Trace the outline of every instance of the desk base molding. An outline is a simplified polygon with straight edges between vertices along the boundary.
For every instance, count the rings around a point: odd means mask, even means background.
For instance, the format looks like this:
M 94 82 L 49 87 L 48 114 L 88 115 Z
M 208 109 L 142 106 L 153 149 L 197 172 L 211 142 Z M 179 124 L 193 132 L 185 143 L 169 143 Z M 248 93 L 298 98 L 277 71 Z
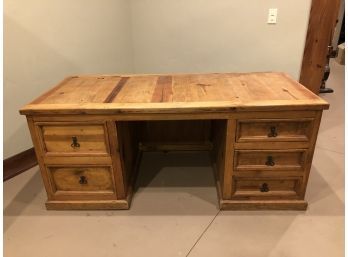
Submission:
M 128 199 L 126 200 L 107 200 L 85 201 L 47 201 L 46 204 L 46 209 L 49 210 L 114 210 L 125 210 L 129 209 L 130 205 L 130 203 Z
M 307 209 L 308 204 L 306 201 L 302 200 L 298 200 L 294 201 L 295 200 L 288 201 L 284 200 L 264 201 L 247 201 L 227 200 L 220 200 L 220 209 L 223 210 L 292 210 L 303 211 Z

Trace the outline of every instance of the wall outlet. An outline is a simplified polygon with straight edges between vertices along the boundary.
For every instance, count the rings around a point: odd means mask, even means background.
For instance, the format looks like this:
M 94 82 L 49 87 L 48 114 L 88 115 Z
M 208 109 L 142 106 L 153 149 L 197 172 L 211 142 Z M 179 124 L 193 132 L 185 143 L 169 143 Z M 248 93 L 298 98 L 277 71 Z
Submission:
M 269 8 L 268 17 L 267 23 L 270 24 L 276 24 L 277 22 L 277 9 L 275 8 L 271 8 L 270 10 Z

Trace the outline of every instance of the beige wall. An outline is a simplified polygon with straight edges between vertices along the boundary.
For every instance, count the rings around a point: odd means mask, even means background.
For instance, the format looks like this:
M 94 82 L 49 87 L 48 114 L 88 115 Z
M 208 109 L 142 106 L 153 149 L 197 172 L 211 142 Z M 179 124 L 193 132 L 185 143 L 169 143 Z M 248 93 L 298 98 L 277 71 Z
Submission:
M 4 4 L 4 159 L 32 146 L 31 140 L 24 117 L 19 115 L 18 109 L 52 86 L 68 75 L 79 73 L 94 73 L 131 72 L 132 68 L 131 57 L 129 7 L 128 0 L 6 0 Z
M 299 76 L 311 0 L 218 0 L 98 0 L 5 0 L 4 5 L 4 154 L 5 158 L 31 147 L 31 140 L 24 117 L 19 115 L 18 109 L 55 84 L 68 75 L 79 73 L 113 73 L 210 72 L 285 71 L 297 79 Z M 268 8 L 278 8 L 278 25 L 266 25 Z
M 132 17 L 133 53 L 134 71 L 141 73 L 172 72 L 237 72 L 260 71 L 285 71 L 298 80 L 302 58 L 309 15 L 311 0 L 221 0 L 217 1 L 209 0 L 133 0 L 131 5 Z M 278 8 L 278 23 L 274 25 L 267 25 L 268 8 Z

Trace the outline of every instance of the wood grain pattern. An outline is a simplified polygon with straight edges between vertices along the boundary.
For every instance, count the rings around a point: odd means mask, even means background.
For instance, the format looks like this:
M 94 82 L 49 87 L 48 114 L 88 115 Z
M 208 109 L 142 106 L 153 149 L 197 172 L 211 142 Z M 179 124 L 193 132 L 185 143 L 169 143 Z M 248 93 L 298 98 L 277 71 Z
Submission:
M 269 107 L 276 108 L 278 111 L 292 109 L 296 106 L 309 110 L 318 108 L 322 109 L 329 107 L 326 102 L 283 73 L 269 72 L 271 73 L 232 73 L 190 74 L 148 75 L 94 76 L 77 76 L 62 82 L 56 90 L 50 91 L 42 96 L 39 101 L 34 102 L 20 109 L 22 114 L 42 114 L 46 113 L 79 114 L 135 113 L 192 112 L 212 112 L 250 109 L 259 110 L 269 110 Z
M 224 187 L 224 182 L 225 172 L 227 172 L 230 170 L 225 169 L 226 147 L 227 120 L 213 120 L 212 123 L 212 127 L 211 131 L 212 137 L 212 142 L 211 157 L 214 174 L 215 179 L 218 193 L 218 197 L 222 199 L 222 191 Z
M 105 124 L 89 125 L 91 124 L 65 123 L 44 123 L 42 124 L 37 124 L 40 128 L 43 142 L 43 146 L 46 153 L 51 154 L 92 154 L 90 153 L 108 155 L 109 151 L 106 142 Z M 76 148 L 74 145 L 73 137 L 76 138 Z
M 67 77 L 57 85 L 55 86 L 51 89 L 46 92 L 31 102 L 31 104 L 37 104 L 44 100 L 51 95 L 56 93 L 61 87 L 69 83 L 74 77 Z M 63 94 L 65 93 L 61 93 L 59 94 Z
M 172 97 L 173 93 L 172 88 L 172 76 L 159 76 L 158 78 L 156 87 L 154 92 L 152 98 L 151 102 L 167 102 L 172 101 Z
M 28 126 L 31 136 L 32 141 L 34 146 L 36 157 L 37 158 L 40 169 L 41 176 L 46 190 L 48 201 L 53 199 L 53 192 L 52 188 L 46 168 L 44 161 L 44 154 L 42 150 L 42 145 L 40 140 L 40 136 L 37 127 L 34 122 L 32 117 L 31 116 L 27 116 L 27 120 Z
M 306 150 L 302 150 L 294 149 L 290 150 L 286 149 L 282 150 L 273 150 L 239 150 L 235 151 L 235 159 L 234 161 L 235 169 L 239 171 L 244 170 L 303 170 L 306 158 Z M 268 164 L 268 158 L 272 158 L 271 159 L 272 164 Z
M 168 114 L 187 114 L 192 116 L 192 114 L 203 115 L 210 113 L 212 118 L 216 115 L 224 116 L 228 113 L 235 112 L 262 111 L 289 111 L 318 110 L 328 109 L 329 105 L 326 101 L 319 99 L 311 100 L 298 100 L 295 102 L 291 100 L 269 101 L 267 100 L 254 102 L 250 102 L 243 104 L 231 101 L 197 102 L 178 102 L 156 103 L 111 103 L 106 105 L 105 103 L 85 104 L 50 104 L 28 105 L 20 110 L 20 113 L 26 115 L 49 115 L 53 114 L 58 115 L 87 115 L 85 114 L 96 115 L 102 114 L 109 115 L 119 115 L 124 120 L 137 120 L 136 117 L 142 115 L 146 120 L 146 115 L 153 114 L 157 114 L 159 115 L 157 119 L 174 119 L 170 117 L 164 118 Z
M 121 76 L 99 76 L 91 77 L 87 79 L 82 79 L 78 76 L 73 76 L 75 77 L 70 77 L 64 80 L 56 87 L 44 94 L 36 100 L 33 104 L 41 104 L 50 103 L 63 104 L 78 103 L 80 104 L 94 102 L 98 102 L 102 103 L 112 91 L 117 84 L 121 80 Z
M 225 167 L 223 173 L 227 179 L 223 182 L 218 184 L 219 195 L 221 196 L 224 208 L 231 209 L 253 209 L 252 205 L 255 203 L 255 209 L 282 209 L 282 203 L 273 201 L 282 199 L 296 201 L 299 199 L 304 199 L 305 184 L 308 179 L 309 170 L 308 163 L 312 163 L 308 159 L 313 156 L 313 143 L 315 142 L 318 129 L 317 113 L 313 112 L 284 112 L 242 113 L 238 112 L 230 116 L 237 120 L 237 128 L 232 134 L 236 136 L 236 140 L 230 140 L 230 149 L 225 152 L 227 157 L 234 155 L 234 160 L 229 162 L 232 167 Z M 293 190 L 273 190 L 273 193 L 261 194 L 256 188 L 255 179 L 263 180 L 265 181 L 270 180 L 274 185 L 274 179 L 282 180 L 284 178 L 296 181 Z M 280 133 L 279 141 L 268 140 L 268 136 L 263 135 L 269 132 L 258 125 L 266 122 L 268 128 L 267 120 L 273 123 L 276 121 L 290 125 L 278 130 L 292 133 Z M 240 137 L 240 125 L 238 121 L 250 121 L 250 125 L 247 131 L 245 139 L 252 139 L 239 142 L 237 138 Z M 237 185 L 236 181 L 242 181 L 246 187 L 255 188 L 247 193 L 239 191 L 236 196 L 237 189 Z M 269 155 L 273 156 L 276 165 L 270 167 L 265 164 Z M 238 196 L 246 204 L 240 204 L 229 200 Z M 296 209 L 298 205 L 287 205 L 286 209 L 291 208 Z M 229 204 L 234 204 L 238 204 L 234 207 L 228 207 Z M 302 201 L 301 208 L 305 208 Z M 227 193 L 221 193 L 227 189 Z M 294 141 L 293 136 L 297 137 Z M 248 204 L 251 200 L 252 204 Z
M 118 82 L 116 86 L 111 92 L 108 96 L 104 101 L 104 103 L 108 103 L 112 102 L 117 95 L 121 90 L 122 88 L 125 84 L 129 78 L 127 77 L 122 77 Z
M 84 165 L 82 164 L 88 165 L 92 165 L 94 164 L 99 165 L 103 165 L 103 164 L 107 165 L 111 165 L 112 163 L 112 158 L 109 156 L 90 155 L 84 156 L 77 156 L 61 153 L 63 154 L 51 156 L 52 155 L 46 155 L 43 157 L 43 161 L 45 165 L 56 164 L 67 165 L 65 164 L 80 165 Z
M 253 110 L 237 112 L 233 111 L 229 113 L 214 112 L 212 113 L 194 113 L 194 115 L 186 113 L 174 112 L 169 115 L 165 113 L 130 114 L 125 115 L 112 113 L 101 115 L 102 114 L 92 115 L 79 115 L 73 114 L 69 115 L 65 115 L 54 113 L 50 115 L 39 115 L 31 116 L 35 122 L 75 122 L 77 121 L 82 122 L 94 123 L 98 121 L 109 120 L 122 121 L 167 121 L 174 120 L 178 121 L 183 120 L 190 120 L 194 121 L 199 120 L 218 120 L 237 119 L 241 120 L 248 119 L 281 119 L 285 117 L 289 119 L 299 119 L 308 118 L 313 119 L 316 115 L 317 111 L 297 110 L 295 106 L 295 110 L 289 111 L 251 111 Z
M 275 142 L 280 141 L 309 141 L 311 136 L 311 131 L 313 119 L 308 118 L 306 119 L 266 119 L 244 120 L 238 120 L 237 129 L 237 142 L 244 142 L 267 141 Z M 274 131 L 274 135 L 272 135 L 272 128 Z
M 231 119 L 227 121 L 226 134 L 224 142 L 225 143 L 221 146 L 224 147 L 224 157 L 223 182 L 222 193 L 223 199 L 229 199 L 231 198 L 232 190 L 232 177 L 234 169 L 233 161 L 235 152 L 234 149 L 234 144 L 230 142 L 235 142 L 236 126 L 236 121 L 235 119 Z
M 117 199 L 126 199 L 127 195 L 127 181 L 125 177 L 125 168 L 122 164 L 123 160 L 120 155 L 120 146 L 117 131 L 116 123 L 112 121 L 108 121 L 107 123 L 109 138 L 109 142 L 110 146 L 111 154 L 114 170 L 115 184 L 117 195 Z
M 232 197 L 234 199 L 242 199 L 251 200 L 262 199 L 266 200 L 273 199 L 298 199 L 298 194 L 300 182 L 298 178 L 285 178 L 279 177 L 277 178 L 263 178 L 259 179 L 251 178 L 238 178 L 234 179 L 234 191 Z M 261 189 L 263 185 L 267 185 L 267 192 L 263 192 Z
M 308 204 L 306 201 L 302 200 L 270 200 L 266 201 L 252 200 L 221 200 L 220 203 L 220 208 L 223 210 L 245 210 L 249 211 L 270 210 L 286 210 L 303 211 L 307 209 Z
M 125 210 L 129 209 L 130 205 L 128 200 L 79 200 L 81 201 L 75 200 L 76 201 L 69 200 L 71 201 L 63 200 L 52 200 L 46 202 L 46 206 L 47 210 L 114 210 Z
M 135 180 L 142 151 L 199 150 L 211 151 L 221 209 L 305 209 L 307 205 L 304 198 L 322 110 L 328 108 L 328 104 L 285 74 L 281 73 L 217 74 L 207 74 L 115 75 L 97 75 L 77 76 L 69 78 L 31 104 L 22 109 L 21 113 L 27 114 L 27 119 L 48 197 L 47 209 L 129 209 L 133 191 L 133 185 Z M 75 149 L 71 147 L 72 137 L 81 145 Z M 267 190 L 259 188 L 266 184 Z
M 26 150 L 8 158 L 3 161 L 3 180 L 4 182 L 12 178 L 33 167 L 37 165 L 38 164 L 34 148 L 29 148 L 31 149 Z
M 87 193 L 95 193 L 107 191 L 113 192 L 114 190 L 110 168 L 104 167 L 84 167 L 79 166 L 77 167 L 50 167 L 49 172 L 51 173 L 52 181 L 54 185 L 54 191 L 62 191 L 67 192 L 71 191 Z M 85 179 L 80 184 L 81 177 Z
M 315 116 L 315 119 L 313 128 L 312 132 L 313 134 L 311 140 L 310 145 L 308 149 L 308 154 L 305 165 L 304 182 L 303 180 L 301 191 L 301 195 L 302 199 L 304 199 L 308 181 L 311 169 L 316 143 L 317 138 L 319 130 L 321 120 L 322 116 L 322 111 L 318 111 Z
M 341 0 L 312 0 L 312 4 L 310 14 L 306 40 L 300 77 L 300 83 L 316 94 L 319 94 L 319 92 L 324 73 L 328 51 L 328 47 L 331 43 L 339 11 L 340 3 Z

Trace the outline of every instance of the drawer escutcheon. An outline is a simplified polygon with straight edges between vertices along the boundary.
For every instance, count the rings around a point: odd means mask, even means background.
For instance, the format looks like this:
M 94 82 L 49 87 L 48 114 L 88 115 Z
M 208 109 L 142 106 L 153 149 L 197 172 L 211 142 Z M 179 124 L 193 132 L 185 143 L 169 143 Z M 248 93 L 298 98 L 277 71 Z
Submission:
M 260 192 L 268 192 L 269 190 L 268 184 L 267 183 L 263 183 L 260 188 Z
M 83 184 L 87 184 L 87 178 L 84 176 L 80 176 L 79 183 L 83 185 Z
M 76 136 L 72 136 L 72 142 L 71 147 L 74 148 L 79 148 L 80 146 L 80 144 L 79 144 Z
M 270 166 L 274 166 L 275 164 L 275 163 L 272 156 L 268 156 L 267 158 L 267 162 L 266 160 L 265 165 Z
M 275 126 L 271 126 L 270 129 L 270 134 L 269 132 L 268 137 L 277 137 L 278 135 L 277 130 L 276 132 L 276 127 Z

